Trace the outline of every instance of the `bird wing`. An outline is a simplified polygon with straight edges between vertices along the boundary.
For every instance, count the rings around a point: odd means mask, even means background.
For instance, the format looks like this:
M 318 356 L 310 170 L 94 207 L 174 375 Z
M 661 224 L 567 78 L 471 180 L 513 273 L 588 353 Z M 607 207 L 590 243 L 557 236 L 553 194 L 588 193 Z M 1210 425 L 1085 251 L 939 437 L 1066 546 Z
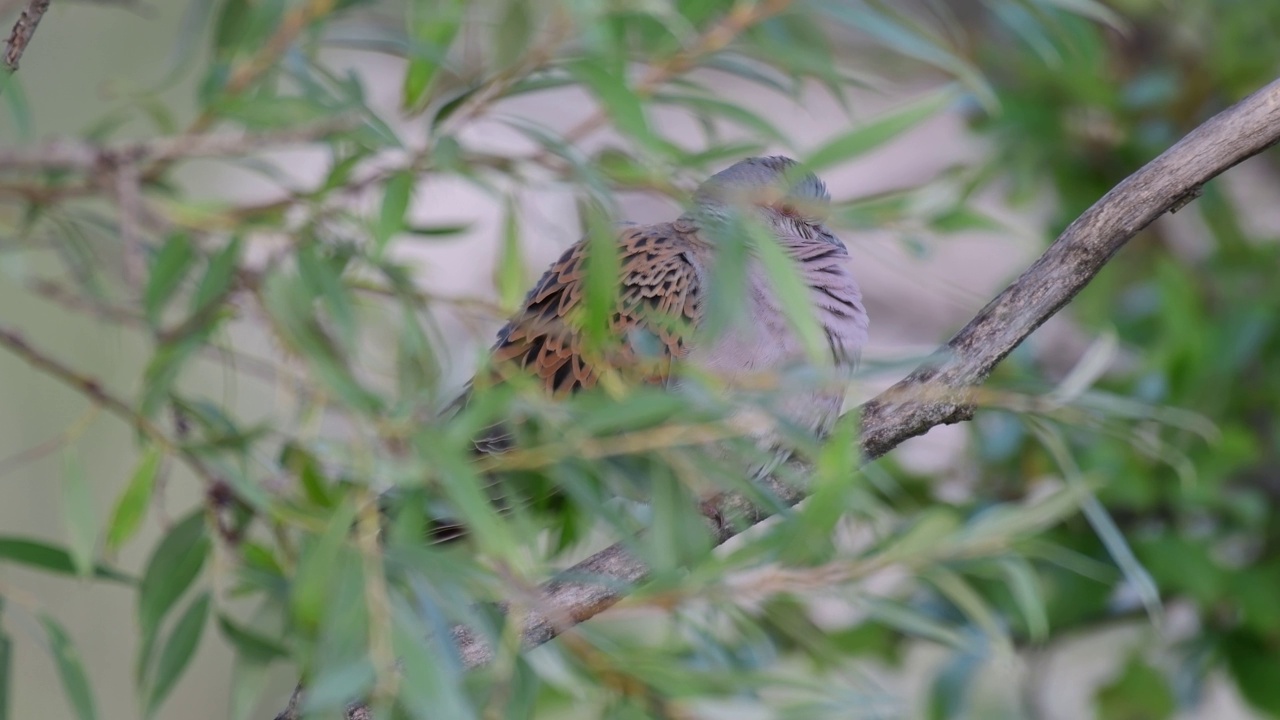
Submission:
M 492 353 L 493 365 L 501 373 L 516 368 L 532 374 L 552 394 L 564 394 L 594 386 L 605 367 L 623 371 L 644 366 L 643 380 L 663 383 L 669 378 L 671 361 L 686 356 L 688 332 L 702 317 L 700 281 L 691 257 L 701 243 L 693 228 L 680 223 L 627 227 L 618 238 L 620 272 L 617 302 L 610 319 L 610 346 L 593 352 L 586 346 L 584 334 L 574 325 L 575 313 L 582 305 L 585 291 L 587 240 L 574 244 L 547 270 L 526 299 L 523 307 L 500 332 Z M 656 339 L 651 352 L 640 339 L 644 334 Z

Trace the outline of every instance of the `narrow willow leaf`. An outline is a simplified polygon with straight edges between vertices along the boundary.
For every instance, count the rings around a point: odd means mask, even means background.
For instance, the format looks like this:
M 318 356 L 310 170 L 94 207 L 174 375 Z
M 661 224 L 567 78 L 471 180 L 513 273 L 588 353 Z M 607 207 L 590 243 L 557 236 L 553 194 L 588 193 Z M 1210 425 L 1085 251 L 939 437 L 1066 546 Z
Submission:
M 13 121 L 17 137 L 22 140 L 31 140 L 33 136 L 33 123 L 31 109 L 19 73 L 0 73 L 0 95 L 4 98 L 5 104 Z
M 1129 25 L 1122 17 L 1105 5 L 1095 0 L 1034 0 L 1035 4 L 1058 8 L 1103 23 L 1118 31 L 1127 32 Z
M 300 277 L 327 310 L 344 348 L 350 349 L 355 347 L 357 336 L 357 325 L 356 314 L 350 292 L 342 281 L 339 271 L 329 257 L 322 256 L 316 244 L 312 243 L 301 248 L 296 255 Z
M 1128 542 L 1105 508 L 1088 487 L 1088 483 L 1071 453 L 1065 440 L 1060 432 L 1046 421 L 1030 416 L 1027 422 L 1044 447 L 1056 461 L 1068 484 L 1079 486 L 1085 495 L 1080 502 L 1083 513 L 1107 551 L 1138 595 L 1152 621 L 1158 625 L 1163 623 L 1163 604 L 1155 581 L 1134 554 Z
M 98 715 L 90 683 L 83 664 L 70 638 L 60 624 L 50 616 L 42 614 L 40 619 L 45 630 L 50 652 L 55 662 L 64 693 L 79 720 L 95 720 Z
M 984 108 L 994 111 L 999 105 L 995 92 L 979 70 L 972 64 L 951 50 L 939 39 L 929 37 L 903 17 L 896 16 L 881 8 L 876 8 L 864 3 L 822 3 L 818 8 L 837 21 L 867 33 L 875 40 L 903 55 L 914 58 L 934 66 L 954 76 L 973 93 Z
M 586 219 L 588 236 L 584 264 L 582 316 L 577 319 L 589 347 L 599 350 L 608 342 L 611 332 L 611 318 L 618 304 L 618 290 L 621 266 L 617 236 L 617 231 L 600 210 L 592 206 L 582 208 L 582 216 Z
M 696 113 L 726 120 L 752 132 L 760 138 L 786 146 L 790 146 L 790 140 L 769 121 L 737 104 L 714 98 L 670 93 L 654 95 L 654 102 L 669 104 L 687 108 Z
M 150 557 L 139 589 L 138 616 L 142 640 L 136 671 L 136 679 L 140 688 L 144 685 L 149 671 L 151 655 L 161 622 L 169 611 L 196 579 L 208 556 L 210 547 L 203 509 L 197 509 L 170 529 Z
M 147 283 L 143 293 L 144 310 L 149 323 L 154 327 L 158 327 L 165 307 L 170 299 L 179 287 L 196 260 L 196 254 L 189 237 L 181 233 L 174 233 L 168 239 L 153 259 Z
M 242 247 L 241 237 L 236 236 L 221 250 L 212 257 L 208 263 L 205 272 L 192 295 L 190 308 L 192 313 L 202 312 L 206 305 L 223 296 L 232 286 Z
M 445 59 L 449 48 L 460 29 L 466 4 L 464 0 L 411 0 L 406 5 L 406 27 L 409 37 L 414 41 L 416 52 L 409 62 L 402 86 L 402 108 L 411 112 L 420 110 L 426 106 L 431 96 L 432 83 Z
M 155 483 L 164 455 L 159 445 L 151 444 L 140 459 L 128 484 L 117 501 L 107 528 L 106 547 L 109 552 L 116 551 L 135 534 L 141 525 L 150 502 Z
M 257 717 L 258 705 L 271 677 L 267 664 L 242 657 L 237 658 L 232 668 L 231 679 L 230 716 L 232 720 L 252 720 Z
M 156 711 L 172 690 L 185 671 L 198 646 L 208 619 L 211 602 L 211 595 L 207 592 L 198 595 L 176 622 L 161 651 L 156 672 L 155 680 L 147 699 L 146 708 L 146 717 L 153 717 Z
M 263 665 L 278 658 L 287 657 L 288 651 L 281 643 L 249 629 L 239 625 L 226 615 L 219 614 L 217 622 L 223 636 L 234 646 L 241 657 Z
M 395 173 L 385 184 L 382 203 L 378 220 L 374 230 L 374 239 L 375 255 L 381 256 L 391 238 L 405 227 L 405 214 L 409 207 L 415 183 L 414 174 L 407 172 Z
M 63 491 L 63 516 L 70 542 L 71 557 L 78 576 L 87 577 L 93 571 L 98 529 L 98 522 L 94 512 L 94 500 L 84 475 L 84 470 L 72 451 L 68 451 L 64 456 Z
M 76 567 L 69 552 L 65 549 L 32 539 L 0 536 L 0 561 L 8 561 L 18 563 L 36 569 L 61 574 L 72 575 L 76 573 Z M 94 568 L 94 578 L 126 583 L 134 583 L 134 578 L 113 568 L 100 564 Z
M 530 16 L 531 4 L 524 0 L 509 0 L 503 8 L 499 22 L 494 26 L 492 47 L 494 51 L 496 68 L 506 68 L 512 66 L 520 59 L 527 49 L 533 34 L 532 20 Z
M 810 153 L 804 164 L 814 172 L 835 166 L 880 147 L 909 129 L 936 115 L 953 100 L 954 94 L 949 88 L 927 95 L 835 138 Z
M 591 91 L 620 132 L 645 146 L 656 147 L 657 139 L 650 128 L 642 99 L 628 86 L 626 78 L 612 73 L 600 64 L 589 61 L 581 61 L 570 65 L 570 73 Z
M 332 591 L 333 569 L 338 561 L 343 542 L 347 538 L 356 516 L 356 507 L 354 503 L 339 504 L 323 534 L 312 539 L 306 547 L 299 563 L 296 578 L 292 586 L 291 605 L 295 621 L 310 632 L 318 629 L 323 618 L 323 613 Z
M 944 720 L 967 717 L 969 696 L 973 685 L 973 678 L 981 667 L 984 657 L 979 653 L 963 650 L 953 654 L 950 660 L 944 664 L 931 685 L 930 690 L 928 718 L 932 720 Z
M 1039 580 L 1031 563 L 1020 556 L 1002 558 L 998 564 L 1005 577 L 1007 586 L 1024 619 L 1031 641 L 1040 642 L 1047 638 L 1050 628 L 1045 599 L 1042 593 Z
M 809 289 L 802 278 L 796 263 L 786 252 L 777 238 L 757 225 L 751 224 L 750 229 L 754 241 L 753 245 L 788 322 L 800 340 L 811 362 L 820 368 L 832 364 L 832 353 L 820 324 L 814 314 Z
M 498 291 L 502 309 L 506 313 L 512 313 L 517 309 L 526 290 L 525 266 L 519 231 L 517 210 L 514 198 L 508 196 L 504 204 L 503 241 L 495 271 L 494 283 Z
M 445 717 L 466 720 L 479 717 L 475 708 L 465 692 L 461 670 L 448 649 L 431 646 L 439 644 L 442 637 L 448 641 L 451 635 L 431 633 L 422 623 L 406 601 L 397 595 L 392 607 L 393 637 L 395 652 L 402 665 L 405 680 L 399 684 L 401 705 L 411 717 L 421 720 L 432 720 Z

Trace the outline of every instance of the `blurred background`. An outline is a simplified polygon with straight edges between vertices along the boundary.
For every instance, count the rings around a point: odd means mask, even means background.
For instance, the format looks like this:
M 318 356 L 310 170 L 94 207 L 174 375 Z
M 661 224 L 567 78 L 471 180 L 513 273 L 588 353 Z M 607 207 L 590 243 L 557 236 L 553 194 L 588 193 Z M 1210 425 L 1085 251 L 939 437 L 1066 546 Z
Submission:
M 1274 282 L 1280 222 L 1280 158 L 1272 150 L 1228 172 L 1191 205 L 1140 233 L 1085 292 L 999 367 L 992 387 L 1029 397 L 1058 390 L 1089 396 L 1077 427 L 1063 433 L 1079 472 L 1093 482 L 1110 524 L 1077 514 L 1041 533 L 1040 619 L 1004 610 L 1022 607 L 1017 586 L 996 569 L 974 583 L 1014 636 L 1014 652 L 981 662 L 877 624 L 841 635 L 847 607 L 815 598 L 815 613 L 892 704 L 878 717 L 1069 718 L 1251 718 L 1280 714 L 1280 540 L 1273 514 L 1280 487 L 1280 430 L 1273 411 L 1280 401 L 1280 286 Z M 1056 2 L 848 3 L 856 21 L 841 26 L 819 2 L 787 9 L 811 22 L 764 27 L 780 52 L 819 41 L 841 72 L 805 76 L 791 98 L 748 76 L 703 67 L 690 76 L 781 133 L 784 143 L 747 121 L 726 134 L 802 158 L 902 108 L 933 108 L 919 120 L 822 170 L 836 204 L 834 223 L 850 250 L 872 320 L 871 343 L 853 400 L 859 403 L 893 382 L 954 332 L 1040 253 L 1065 225 L 1114 185 L 1210 116 L 1280 75 L 1280 4 L 1241 0 L 1060 0 Z M 62 137 L 115 141 L 175 135 L 203 111 L 202 67 L 218 60 L 221 2 L 54 2 L 1 101 L 0 144 L 29 149 Z M 137 433 L 8 352 L 0 352 L 0 535 L 75 545 L 77 484 L 86 486 L 100 530 L 139 462 Z M 65 279 L 128 263 L 117 246 L 69 221 L 24 232 L 22 194 L 0 187 L 7 196 L 0 245 L 0 324 L 129 399 L 142 393 L 154 338 L 144 325 L 112 319 L 113 293 L 73 295 Z M 65 717 L 71 712 L 39 613 L 55 617 L 75 644 L 102 718 L 140 717 L 134 674 L 138 643 L 136 595 L 126 586 L 53 575 L 0 559 L 10 718 Z M 938 428 L 878 463 L 900 498 L 970 514 L 1059 486 L 1069 473 L 999 398 L 970 424 Z M 458 176 L 426 175 L 413 187 L 405 225 L 460 228 L 456 234 L 418 237 L 393 247 L 423 293 L 502 304 L 501 272 L 510 258 L 504 197 Z M 351 3 L 355 8 L 303 38 L 335 78 L 355 78 L 369 107 L 407 146 L 382 158 L 424 147 L 427 120 L 404 109 L 407 61 L 378 44 L 404 30 L 405 9 L 397 3 Z M 210 348 L 190 362 L 181 381 L 253 420 L 293 413 L 293 367 L 253 307 L 222 338 L 233 354 Z M 236 671 L 234 644 L 209 631 L 156 717 L 269 717 L 282 708 L 298 672 L 286 662 Z M 267 204 L 326 179 L 332 159 L 323 149 L 294 147 L 255 154 L 255 162 L 186 162 L 172 173 L 182 211 Z M 518 219 L 518 284 L 525 288 L 582 232 L 575 188 L 533 181 L 510 193 Z M 441 396 L 459 389 L 501 322 L 501 315 L 465 303 L 432 311 L 442 339 Z M 514 117 L 562 136 L 596 114 L 601 97 L 572 84 L 497 98 L 491 116 Z M 111 559 L 127 572 L 140 573 L 165 529 L 203 497 L 199 485 L 177 473 L 164 479 L 139 533 Z M 477 4 L 449 58 L 460 77 L 502 51 L 491 30 L 507 23 L 512 4 Z M 538 143 L 506 122 L 480 116 L 456 135 L 470 153 L 497 158 L 538 152 Z M 668 194 L 623 187 L 618 214 L 641 223 L 670 220 L 681 206 Z M 676 143 L 701 136 L 701 122 L 684 107 L 654 103 L 647 118 L 655 133 Z M 573 138 L 577 154 L 594 163 L 628 139 L 616 121 Z M 291 246 L 287 225 L 254 227 L 247 263 L 263 263 Z M 728 4 L 656 4 L 692 18 L 720 16 Z M 735 159 L 727 156 L 669 179 L 684 189 Z M 377 215 L 383 198 L 376 189 L 349 198 L 354 211 Z M 742 706 L 697 717 L 782 717 Z M 1107 527 L 1128 541 L 1132 565 L 1116 559 Z M 317 119 L 311 109 L 273 120 L 272 130 Z M 236 559 L 216 551 L 209 560 L 217 584 L 221 565 Z M 5 24 L 19 2 L 0 3 Z

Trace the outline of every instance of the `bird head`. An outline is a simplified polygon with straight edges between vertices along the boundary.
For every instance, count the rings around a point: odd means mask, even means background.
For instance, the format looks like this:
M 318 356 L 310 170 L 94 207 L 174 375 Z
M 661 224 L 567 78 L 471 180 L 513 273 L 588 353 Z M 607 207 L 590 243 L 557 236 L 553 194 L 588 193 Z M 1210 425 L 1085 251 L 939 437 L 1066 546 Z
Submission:
M 830 204 L 830 196 L 825 185 L 814 173 L 806 171 L 792 159 L 782 156 L 767 156 L 744 159 L 710 177 L 694 193 L 694 203 L 698 210 L 721 216 L 735 210 L 740 212 L 750 210 L 764 213 L 767 220 L 786 219 L 810 225 L 818 225 L 828 216 Z

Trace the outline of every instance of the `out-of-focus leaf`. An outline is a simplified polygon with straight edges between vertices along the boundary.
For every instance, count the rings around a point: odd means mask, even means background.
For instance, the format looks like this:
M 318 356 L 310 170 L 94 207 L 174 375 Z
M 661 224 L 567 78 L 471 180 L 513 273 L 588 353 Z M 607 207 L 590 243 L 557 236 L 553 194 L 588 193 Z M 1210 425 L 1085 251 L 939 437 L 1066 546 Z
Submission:
M 265 663 L 288 655 L 288 650 L 280 643 L 261 634 L 239 625 L 228 617 L 220 614 L 218 618 L 218 625 L 223 635 L 236 649 L 239 654 L 244 657 L 260 663 Z
M 135 676 L 140 688 L 145 684 L 149 673 L 151 656 L 161 623 L 168 612 L 197 578 L 209 553 L 210 543 L 206 529 L 203 508 L 194 511 L 169 530 L 150 557 L 139 589 L 138 604 L 138 619 L 142 634 L 142 643 Z
M 762 228 L 751 225 L 750 230 L 754 241 L 753 245 L 788 322 L 801 342 L 811 362 L 819 367 L 830 366 L 831 351 L 822 328 L 814 314 L 810 290 L 801 277 L 796 263 L 773 236 Z
M 835 166 L 880 147 L 909 129 L 938 114 L 955 96 L 950 89 L 931 93 L 904 106 L 896 109 L 829 141 L 810 153 L 804 164 L 815 172 Z
M 33 122 L 29 103 L 18 73 L 7 72 L 0 75 L 0 93 L 3 97 L 17 132 L 18 137 L 23 140 L 31 140 L 33 133 Z
M 884 8 L 865 3 L 823 3 L 817 7 L 837 21 L 867 33 L 875 40 L 906 56 L 915 58 L 953 75 L 973 93 L 984 108 L 993 110 L 999 105 L 995 92 L 977 68 L 944 45 L 941 40 L 929 37 L 904 17 Z
M 581 316 L 578 320 L 581 329 L 590 346 L 599 349 L 604 348 L 611 332 L 611 318 L 618 303 L 618 283 L 621 276 L 621 263 L 616 230 L 601 212 L 592 207 L 585 207 L 580 215 L 587 220 L 588 238 L 584 261 L 583 299 Z
M 960 651 L 953 654 L 935 677 L 930 688 L 928 717 L 932 720 L 945 720 L 967 716 L 968 702 L 973 683 L 973 679 L 982 665 L 983 657 L 979 654 L 967 651 Z
M 148 320 L 154 328 L 158 326 L 166 304 L 180 285 L 195 262 L 196 256 L 191 240 L 186 234 L 174 233 L 167 240 L 153 259 L 147 284 L 143 294 L 144 309 Z
M 1228 634 L 1222 641 L 1221 648 L 1236 684 L 1244 698 L 1253 706 L 1271 715 L 1280 715 L 1280 684 L 1275 681 L 1280 675 L 1280 660 L 1269 642 L 1247 631 L 1238 631 Z
M 415 186 L 415 177 L 410 172 L 401 172 L 395 174 L 385 182 L 383 199 L 378 220 L 374 230 L 374 240 L 375 252 L 378 256 L 382 255 L 390 238 L 401 231 L 405 224 L 405 214 L 409 207 L 413 190 Z
M 69 552 L 65 549 L 32 539 L 0 536 L 0 561 L 8 561 L 21 564 L 39 570 L 70 575 L 76 574 L 76 567 Z M 125 583 L 135 582 L 132 577 L 111 567 L 99 564 L 94 568 L 94 578 Z
M 80 657 L 69 636 L 57 621 L 50 616 L 42 614 L 40 619 L 45 630 L 50 652 L 55 662 L 65 696 L 80 720 L 95 720 L 97 713 L 90 682 Z
M 1173 716 L 1177 709 L 1177 702 L 1169 683 L 1161 673 L 1146 663 L 1139 654 L 1134 654 L 1118 676 L 1098 691 L 1095 698 L 1099 720 L 1162 720 Z
M 357 336 L 356 314 L 349 291 L 342 281 L 339 270 L 334 267 L 335 263 L 328 257 L 322 256 L 317 246 L 313 243 L 300 248 L 296 255 L 300 277 L 329 313 L 344 348 L 349 350 L 355 347 Z
M 339 506 L 331 517 L 323 534 L 313 540 L 304 551 L 293 586 L 291 602 L 295 621 L 312 632 L 319 627 L 327 600 L 331 594 L 333 578 L 330 571 L 337 561 L 343 542 L 349 533 L 355 518 L 356 508 L 354 503 L 347 503 Z
M 127 486 L 117 501 L 107 528 L 106 545 L 108 551 L 113 552 L 117 550 L 138 531 L 148 508 L 155 483 L 164 455 L 159 445 L 152 444 L 145 450 L 136 467 Z
M 441 634 L 428 632 L 409 605 L 397 596 L 392 607 L 393 638 L 396 654 L 402 664 L 405 680 L 400 686 L 401 706 L 409 716 L 421 720 L 429 720 L 439 717 L 457 718 L 461 720 L 479 717 L 463 688 L 460 666 L 454 662 L 449 650 L 439 647 Z
M 501 305 L 504 311 L 510 313 L 516 310 L 526 290 L 525 266 L 519 232 L 517 210 L 514 199 L 508 196 L 504 204 L 503 242 L 495 269 L 494 283 L 498 291 Z
M 410 0 L 406 5 L 406 28 L 418 51 L 410 60 L 404 79 L 402 91 L 402 108 L 413 112 L 422 109 L 429 101 L 432 84 L 460 27 L 466 3 L 461 0 Z
M 612 73 L 606 67 L 594 62 L 582 61 L 573 63 L 569 68 L 571 73 L 591 91 L 620 132 L 647 147 L 657 147 L 657 140 L 649 125 L 643 101 L 628 84 L 626 78 Z
M 84 475 L 84 470 L 73 453 L 67 452 L 64 457 L 63 490 L 63 509 L 67 532 L 70 539 L 71 558 L 78 574 L 84 578 L 92 572 L 98 532 L 98 521 L 94 512 L 94 500 Z
M 320 463 L 312 454 L 299 444 L 290 442 L 281 449 L 280 465 L 298 478 L 309 500 L 322 507 L 332 507 L 334 501 Z
M 522 0 L 509 0 L 505 5 L 493 32 L 493 47 L 495 55 L 495 64 L 497 68 L 508 68 L 520 59 L 528 47 L 533 33 L 532 20 L 530 16 L 531 4 Z
M 1033 566 L 1023 558 L 1011 556 L 1000 560 L 999 566 L 1006 580 L 1010 592 L 1026 624 L 1029 636 L 1033 642 L 1041 642 L 1047 638 L 1050 630 L 1045 601 Z
M 696 113 L 728 121 L 750 131 L 758 138 L 786 146 L 790 146 L 790 140 L 770 122 L 759 115 L 737 104 L 714 98 L 670 93 L 659 93 L 654 96 L 653 101 L 687 108 Z
M 191 313 L 197 313 L 203 311 L 206 305 L 223 296 L 232 285 L 242 246 L 241 238 L 237 235 L 220 251 L 210 258 L 204 274 L 201 278 L 191 299 Z
M 161 651 L 153 683 L 146 704 L 146 717 L 152 717 L 180 679 L 199 645 L 210 612 L 211 596 L 206 592 L 196 597 L 176 622 Z

